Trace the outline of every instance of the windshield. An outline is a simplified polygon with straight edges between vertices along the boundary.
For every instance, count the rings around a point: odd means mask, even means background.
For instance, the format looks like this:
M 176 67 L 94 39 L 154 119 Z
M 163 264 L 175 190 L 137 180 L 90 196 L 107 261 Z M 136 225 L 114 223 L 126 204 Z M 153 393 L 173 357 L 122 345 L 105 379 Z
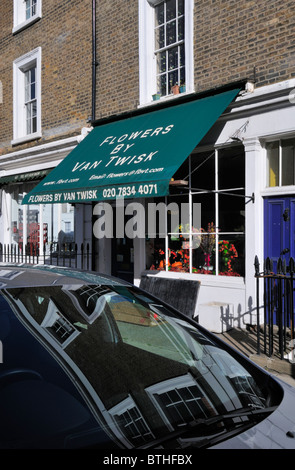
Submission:
M 119 446 L 127 448 L 142 446 L 175 431 L 200 418 L 210 418 L 239 409 L 261 410 L 270 405 L 266 388 L 257 382 L 243 366 L 224 350 L 220 348 L 197 328 L 139 290 L 131 287 L 102 285 L 75 285 L 5 289 L 3 294 L 17 316 L 46 346 L 58 359 L 77 386 L 103 429 Z M 204 436 L 224 433 L 227 427 L 218 422 L 207 429 L 199 431 L 195 429 L 189 445 Z M 231 419 L 231 427 L 245 425 L 248 417 Z M 173 448 L 188 446 L 186 438 L 177 437 Z

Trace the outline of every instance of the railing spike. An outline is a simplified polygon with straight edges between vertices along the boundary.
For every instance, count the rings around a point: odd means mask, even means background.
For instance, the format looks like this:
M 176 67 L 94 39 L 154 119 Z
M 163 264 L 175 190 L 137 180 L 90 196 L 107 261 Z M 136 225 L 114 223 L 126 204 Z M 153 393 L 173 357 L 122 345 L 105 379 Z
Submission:
M 284 258 L 282 262 L 282 273 L 285 275 L 287 271 L 286 264 L 286 259 Z
M 256 254 L 254 261 L 255 272 L 255 276 L 258 276 L 259 274 L 260 269 L 260 265 L 259 260 L 257 255 Z
M 277 274 L 282 274 L 282 260 L 283 259 L 279 258 L 277 264 Z

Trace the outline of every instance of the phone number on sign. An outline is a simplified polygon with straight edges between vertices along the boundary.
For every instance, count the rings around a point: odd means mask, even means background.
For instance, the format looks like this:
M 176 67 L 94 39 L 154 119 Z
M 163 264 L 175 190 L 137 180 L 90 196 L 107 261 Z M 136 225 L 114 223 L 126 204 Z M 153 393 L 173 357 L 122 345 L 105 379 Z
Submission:
M 123 197 L 134 196 L 134 197 L 139 194 L 141 196 L 155 194 L 157 194 L 157 184 L 143 184 L 145 185 L 141 185 L 137 188 L 134 186 L 125 186 L 119 187 L 105 188 L 103 191 L 103 198 L 108 198 Z

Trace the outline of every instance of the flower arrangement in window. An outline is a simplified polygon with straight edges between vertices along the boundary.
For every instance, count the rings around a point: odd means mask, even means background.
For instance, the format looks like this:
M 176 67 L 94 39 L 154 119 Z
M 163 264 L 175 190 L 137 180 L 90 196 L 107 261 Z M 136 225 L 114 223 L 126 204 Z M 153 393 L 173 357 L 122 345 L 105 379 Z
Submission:
M 239 276 L 239 274 L 234 272 L 232 264 L 233 264 L 234 258 L 238 258 L 238 254 L 234 244 L 233 244 L 226 240 L 224 240 L 219 242 L 219 250 L 221 261 L 220 271 L 219 275 L 235 276 Z
M 208 224 L 206 231 L 204 228 L 198 229 L 192 228 L 191 232 L 192 238 L 192 250 L 190 250 L 189 231 L 189 227 L 180 225 L 176 231 L 171 236 L 171 240 L 173 247 L 168 248 L 168 255 L 166 260 L 166 254 L 164 248 L 154 249 L 153 254 L 154 262 L 150 268 L 152 270 L 166 270 L 166 263 L 168 271 L 185 272 L 190 273 L 190 253 L 193 258 L 193 263 L 199 267 L 192 266 L 192 273 L 205 274 L 216 274 L 215 268 L 210 264 L 215 264 L 214 259 L 216 248 L 216 228 L 213 222 Z M 238 257 L 238 253 L 233 243 L 228 240 L 223 240 L 218 242 L 219 262 L 219 275 L 228 276 L 240 276 L 234 269 L 234 262 Z
M 215 250 L 216 233 L 216 229 L 215 226 L 213 222 L 209 223 L 208 224 L 207 231 L 206 231 L 202 228 L 201 227 L 201 232 L 206 232 L 201 235 L 200 243 L 200 247 L 204 254 L 205 260 L 205 269 L 209 270 L 210 266 L 212 252 Z

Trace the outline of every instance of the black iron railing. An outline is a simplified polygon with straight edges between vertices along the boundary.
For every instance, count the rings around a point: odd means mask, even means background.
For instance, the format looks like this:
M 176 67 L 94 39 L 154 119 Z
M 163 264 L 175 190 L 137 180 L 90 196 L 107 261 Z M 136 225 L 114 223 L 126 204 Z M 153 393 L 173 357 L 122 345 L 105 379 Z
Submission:
M 22 263 L 29 264 L 45 264 L 91 270 L 93 266 L 91 262 L 92 258 L 90 251 L 89 244 L 82 244 L 79 246 L 74 243 L 70 243 L 60 244 L 56 243 L 44 244 L 41 250 L 38 243 L 28 243 L 27 245 L 19 244 L 0 244 L 0 262 L 16 264 Z
M 256 288 L 257 324 L 257 352 L 259 355 L 263 347 L 263 353 L 271 357 L 274 353 L 274 342 L 278 343 L 278 354 L 281 359 L 292 350 L 294 339 L 294 297 L 295 265 L 294 259 L 292 257 L 287 264 L 285 259 L 279 258 L 275 263 L 272 259 L 267 258 L 264 263 L 263 270 L 260 272 L 260 264 L 257 255 L 254 262 L 255 270 Z M 262 297 L 263 301 L 261 304 L 260 292 Z

